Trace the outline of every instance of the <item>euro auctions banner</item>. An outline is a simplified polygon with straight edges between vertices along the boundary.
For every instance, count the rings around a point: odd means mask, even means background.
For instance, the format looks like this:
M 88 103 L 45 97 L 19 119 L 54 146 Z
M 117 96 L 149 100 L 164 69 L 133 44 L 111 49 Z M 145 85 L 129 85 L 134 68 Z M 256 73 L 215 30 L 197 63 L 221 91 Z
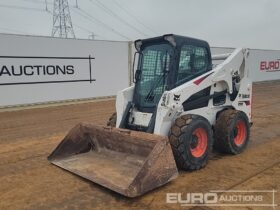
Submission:
M 27 36 L 18 35 L 0 34 L 0 107 L 39 103 L 92 98 L 112 96 L 116 95 L 118 91 L 123 89 L 129 86 L 129 78 L 128 74 L 130 67 L 129 46 L 128 42 L 116 41 L 107 41 L 53 38 L 49 37 Z
M 280 61 L 279 61 L 280 59 L 278 59 L 276 60 L 261 61 L 260 64 L 260 70 L 262 71 L 271 72 L 276 71 L 280 71 Z
M 27 56 L 0 56 L 0 85 L 25 85 L 45 83 L 56 83 L 79 82 L 92 82 L 96 80 L 93 77 L 92 63 L 94 59 L 90 54 L 88 57 L 49 57 Z
M 253 82 L 264 81 L 276 80 L 280 80 L 280 51 L 278 50 L 259 50 L 254 49 L 250 50 L 249 60 L 250 76 L 251 77 Z

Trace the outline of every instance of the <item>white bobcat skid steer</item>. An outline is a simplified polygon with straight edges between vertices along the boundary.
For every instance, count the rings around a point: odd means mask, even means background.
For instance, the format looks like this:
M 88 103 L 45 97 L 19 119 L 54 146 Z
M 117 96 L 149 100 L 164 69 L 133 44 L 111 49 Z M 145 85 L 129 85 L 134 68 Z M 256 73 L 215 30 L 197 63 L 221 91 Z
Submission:
M 135 197 L 164 184 L 178 176 L 177 167 L 186 170 L 192 170 L 199 169 L 205 166 L 213 145 L 222 152 L 236 154 L 242 152 L 248 143 L 250 130 L 251 116 L 252 83 L 249 77 L 247 63 L 248 51 L 244 49 L 236 49 L 233 53 L 211 57 L 210 49 L 207 42 L 192 38 L 173 35 L 164 35 L 164 36 L 135 41 L 137 63 L 134 64 L 135 85 L 119 92 L 117 96 L 116 107 L 117 113 L 113 114 L 108 123 L 108 127 L 101 127 L 90 124 L 80 124 L 71 131 L 48 158 L 52 163 L 92 181 L 130 197 Z M 212 60 L 221 62 L 217 65 L 212 65 Z

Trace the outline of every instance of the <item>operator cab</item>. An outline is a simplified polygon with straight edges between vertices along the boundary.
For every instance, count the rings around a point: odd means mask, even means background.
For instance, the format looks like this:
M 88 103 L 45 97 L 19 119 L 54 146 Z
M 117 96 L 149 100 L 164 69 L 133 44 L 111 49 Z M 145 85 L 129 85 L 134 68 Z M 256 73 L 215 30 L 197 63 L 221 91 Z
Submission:
M 212 69 L 211 53 L 209 45 L 206 41 L 170 34 L 163 36 L 141 40 L 136 40 L 135 43 L 136 52 L 134 58 L 133 71 L 135 68 L 135 79 L 134 77 L 135 86 L 132 104 L 134 111 L 134 115 L 138 113 L 138 119 L 139 117 L 139 113 L 148 113 L 145 115 L 150 115 L 149 120 L 149 124 L 145 126 L 137 124 L 137 116 L 129 116 L 128 125 L 123 127 L 135 130 L 141 130 L 147 132 L 152 132 L 158 103 L 162 96 L 164 91 L 173 89 L 199 76 Z M 139 62 L 136 64 L 136 59 Z

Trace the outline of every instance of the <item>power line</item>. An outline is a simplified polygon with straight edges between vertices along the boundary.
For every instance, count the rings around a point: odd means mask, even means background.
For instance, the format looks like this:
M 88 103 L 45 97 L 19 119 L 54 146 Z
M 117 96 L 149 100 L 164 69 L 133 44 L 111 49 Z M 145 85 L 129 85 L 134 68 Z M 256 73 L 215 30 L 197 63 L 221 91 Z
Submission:
M 155 34 L 159 34 L 156 32 L 150 27 L 145 24 L 141 21 L 134 15 L 131 13 L 120 4 L 115 0 L 112 0 L 115 4 L 116 5 L 128 15 L 131 17 L 140 24 L 151 32 Z
M 74 26 L 86 32 L 91 33 L 93 32 L 89 30 L 84 27 L 81 26 L 76 24 L 73 24 Z
M 98 24 L 104 27 L 105 28 L 106 28 L 114 33 L 127 40 L 130 40 L 130 38 L 117 31 L 103 22 L 92 16 L 84 10 L 80 8 L 77 10 L 75 10 L 80 12 L 76 14 L 78 14 L 91 22 L 95 24 L 97 23 Z
M 51 13 L 51 11 L 49 9 L 48 5 L 52 4 L 50 3 L 46 0 L 42 1 L 32 0 L 24 0 L 22 1 L 29 2 L 38 4 L 42 4 L 40 5 L 44 4 L 45 6 L 45 11 L 49 13 Z
M 145 36 L 149 36 L 148 35 L 144 33 L 134 26 L 129 23 L 125 20 L 123 19 L 110 9 L 105 5 L 98 0 L 95 0 L 95 3 L 94 2 L 90 0 L 91 3 L 97 6 L 103 10 L 108 14 L 115 18 L 116 18 L 121 22 L 130 28 Z M 96 4 L 97 1 L 98 4 Z
M 93 33 L 95 37 L 100 37 L 103 38 L 101 37 L 105 38 L 104 37 L 99 35 L 95 33 L 94 33 L 88 29 L 82 26 L 75 24 L 73 24 L 75 27 L 80 29 L 90 34 L 89 35 L 90 37 Z
M 36 8 L 26 7 L 19 6 L 13 5 L 8 5 L 0 4 L 1 9 L 2 8 L 15 9 L 23 10 L 27 10 L 31 11 L 29 10 L 34 11 L 45 12 L 45 10 Z
M 34 3 L 41 4 L 47 4 L 45 3 L 50 4 L 52 5 L 53 4 L 48 2 L 45 0 L 40 1 L 42 0 L 37 1 L 39 0 L 22 0 L 22 1 Z
M 118 35 L 127 40 L 131 40 L 132 39 L 114 29 L 103 22 L 94 17 L 88 13 L 84 10 L 80 8 L 73 11 L 75 11 L 75 12 L 84 18 L 95 24 L 97 23 L 98 24 L 104 27 L 105 28 L 106 28 L 112 32 Z M 78 12 L 79 10 L 79 14 Z
M 8 28 L 2 27 L 0 27 L 0 30 L 3 30 L 9 32 L 21 34 L 26 34 L 28 33 L 15 29 Z
M 105 23 L 94 17 L 84 10 L 80 8 L 74 8 L 77 10 L 72 10 L 76 13 L 86 19 L 95 24 L 98 24 L 110 31 L 114 33 L 127 40 L 132 40 L 129 37 L 116 30 L 110 26 Z M 12 9 L 31 10 L 36 11 L 45 12 L 46 10 L 35 8 L 18 6 L 12 5 L 8 5 L 0 4 L 0 7 Z M 59 15 L 58 17 L 56 13 L 55 15 L 55 9 L 54 7 L 53 18 L 53 24 L 58 24 L 53 29 L 52 34 L 57 33 L 59 32 L 57 32 L 60 27 L 58 23 L 59 22 Z M 24 0 L 22 1 L 27 1 L 35 3 L 44 4 L 51 4 L 45 0 L 40 1 L 32 0 Z M 79 28 L 92 34 L 93 32 L 84 28 L 80 26 L 74 25 L 77 26 Z M 54 0 L 54 4 L 55 2 L 60 0 Z M 96 35 L 94 32 L 95 36 L 99 36 L 100 35 Z M 68 27 L 66 24 L 66 28 Z

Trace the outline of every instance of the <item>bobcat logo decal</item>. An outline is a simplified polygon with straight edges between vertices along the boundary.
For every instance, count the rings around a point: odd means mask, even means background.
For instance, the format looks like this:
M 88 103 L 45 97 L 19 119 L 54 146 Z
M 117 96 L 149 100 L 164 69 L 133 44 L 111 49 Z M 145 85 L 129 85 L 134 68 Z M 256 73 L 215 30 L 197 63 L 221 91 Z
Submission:
M 180 95 L 175 95 L 174 93 L 174 101 L 180 101 Z

